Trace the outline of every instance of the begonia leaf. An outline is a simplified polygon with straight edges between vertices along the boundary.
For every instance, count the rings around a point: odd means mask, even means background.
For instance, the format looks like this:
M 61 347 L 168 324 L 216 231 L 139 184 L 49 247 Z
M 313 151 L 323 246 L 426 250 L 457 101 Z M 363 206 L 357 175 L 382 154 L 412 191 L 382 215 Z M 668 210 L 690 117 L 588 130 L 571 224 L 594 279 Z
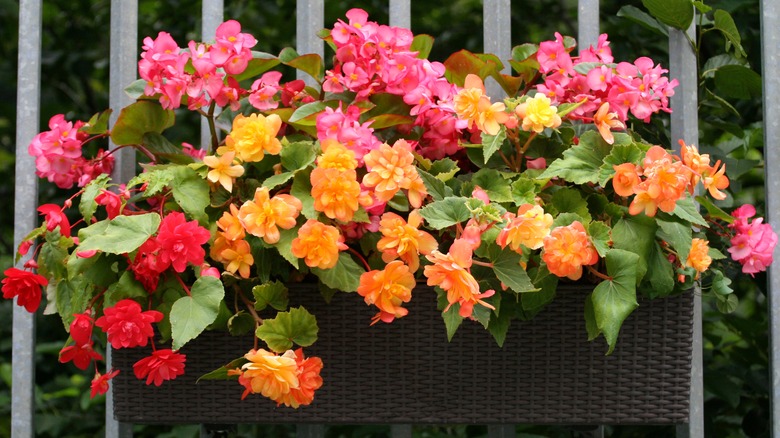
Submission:
M 96 135 L 105 134 L 108 130 L 108 125 L 110 116 L 113 110 L 109 109 L 93 115 L 86 124 L 79 129 L 79 131 L 86 133 L 90 135 Z
M 658 33 L 668 38 L 668 27 L 660 23 L 646 12 L 632 5 L 627 5 L 621 7 L 617 14 L 618 17 L 625 18 L 650 30 Z
M 248 79 L 258 77 L 282 62 L 275 56 L 268 53 L 256 51 L 251 51 L 252 58 L 243 72 L 235 76 L 235 78 L 238 82 Z
M 681 262 L 683 263 L 687 260 L 692 244 L 692 230 L 690 224 L 673 217 L 664 218 L 659 212 L 657 220 L 659 227 L 657 231 L 657 237 L 668 244 L 673 248 Z
M 483 150 L 484 162 L 488 162 L 488 161 L 496 151 L 498 151 L 506 139 L 506 132 L 504 127 L 502 127 L 496 135 L 490 135 L 483 132 L 481 135 L 482 143 Z
M 302 347 L 306 347 L 311 345 L 317 340 L 318 328 L 316 318 L 302 306 L 297 308 L 292 308 L 287 312 L 279 312 L 275 318 L 271 319 L 265 319 L 262 325 L 256 329 L 256 336 L 267 344 L 270 349 L 278 353 L 282 353 L 289 349 L 291 349 L 294 343 Z
M 227 371 L 234 370 L 240 367 L 249 362 L 249 360 L 243 357 L 233 360 L 224 366 L 212 371 L 202 375 L 196 380 L 196 384 L 202 380 L 231 380 L 239 378 L 237 375 L 233 376 L 229 375 Z
M 610 248 L 611 240 L 611 228 L 605 223 L 600 221 L 590 222 L 587 228 L 587 231 L 590 237 L 591 241 L 598 253 L 600 257 L 604 257 Z
M 292 254 L 292 241 L 298 237 L 298 226 L 289 230 L 280 229 L 280 239 L 274 246 L 282 257 L 290 263 L 294 268 L 298 269 L 299 265 L 299 259 Z
M 615 347 L 620 329 L 624 321 L 638 305 L 636 298 L 636 272 L 639 256 L 633 253 L 618 249 L 613 249 L 608 252 L 605 258 L 607 274 L 612 280 L 605 280 L 598 284 L 594 290 L 591 297 L 594 314 L 598 328 L 604 336 L 609 346 L 607 355 L 611 354 Z
M 56 285 L 56 304 L 57 312 L 61 318 L 64 326 L 68 331 L 75 313 L 83 313 L 86 309 L 89 302 L 92 298 L 94 290 L 94 285 L 89 282 L 85 277 L 77 277 L 71 280 L 61 279 Z
M 148 297 L 149 293 L 145 289 L 142 284 L 137 281 L 133 273 L 129 271 L 124 271 L 117 281 L 109 286 L 106 291 L 103 304 L 104 308 L 113 306 L 118 302 L 125 298 L 135 299 Z
M 621 219 L 613 226 L 612 231 L 613 248 L 629 251 L 639 256 L 636 269 L 637 277 L 637 282 L 643 278 L 647 271 L 647 262 L 654 243 L 657 229 L 657 224 L 654 219 L 644 216 L 626 216 Z
M 705 219 L 701 215 L 698 210 L 698 207 L 692 198 L 689 197 L 678 200 L 674 209 L 671 214 L 689 222 L 693 224 L 700 225 L 705 227 L 709 226 Z
M 285 183 L 294 177 L 295 173 L 293 172 L 285 172 L 273 175 L 269 177 L 262 182 L 263 187 L 265 187 L 269 189 L 273 189 Z
M 411 124 L 414 122 L 414 118 L 398 114 L 382 114 L 371 117 L 367 121 L 371 122 L 371 129 L 381 129 L 394 126 L 401 125 Z
M 227 324 L 228 331 L 234 336 L 240 336 L 251 332 L 255 327 L 255 320 L 253 316 L 248 313 L 243 311 L 240 311 L 229 318 Z
M 483 168 L 472 175 L 471 181 L 475 186 L 479 186 L 488 194 L 490 201 L 500 203 L 513 201 L 512 192 L 509 179 L 504 178 L 498 170 L 487 168 Z
M 173 305 L 170 312 L 170 317 L 172 341 L 172 349 L 178 350 L 191 340 L 198 336 L 209 325 L 215 320 L 219 312 L 219 308 L 225 294 L 224 287 L 219 279 L 212 277 L 205 276 L 197 279 L 191 288 L 190 294 L 179 298 Z
M 491 317 L 487 328 L 495 340 L 498 346 L 502 347 L 505 341 L 513 317 L 512 306 L 504 306 L 501 311 L 497 314 L 494 313 Z M 496 296 L 501 296 L 499 292 Z
M 599 185 L 606 188 L 609 180 L 613 178 L 615 174 L 614 166 L 627 163 L 639 164 L 643 157 L 642 151 L 634 144 L 621 144 L 613 146 L 608 156 L 605 157 L 602 164 L 599 169 Z
M 612 146 L 605 142 L 596 131 L 589 131 L 582 135 L 579 143 L 564 151 L 563 158 L 553 161 L 549 166 L 538 178 L 545 179 L 557 177 L 576 184 L 594 183 L 598 181 L 599 171 L 605 157 L 610 153 Z
M 449 82 L 462 87 L 468 74 L 479 74 L 480 70 L 484 68 L 485 62 L 475 54 L 466 50 L 460 50 L 447 58 L 444 62 L 446 68 L 445 75 Z
M 512 182 L 511 187 L 513 200 L 516 206 L 519 206 L 525 204 L 533 204 L 539 191 L 539 188 L 533 180 L 525 177 L 518 177 Z
M 253 287 L 252 292 L 255 299 L 255 310 L 263 310 L 269 305 L 277 310 L 285 310 L 288 305 L 288 289 L 280 281 L 275 281 L 273 282 L 269 282 L 259 285 Z
M 183 153 L 183 149 L 179 146 L 173 144 L 166 138 L 160 134 L 155 132 L 148 132 L 143 135 L 143 143 L 148 151 L 152 153 L 157 159 L 161 158 L 171 163 L 184 164 L 189 164 L 195 161 L 190 155 Z
M 314 208 L 314 199 L 311 194 L 312 187 L 310 179 L 311 171 L 302 171 L 296 173 L 291 188 L 290 194 L 300 200 L 302 204 L 301 214 L 308 219 L 316 219 L 319 214 Z
M 417 58 L 422 59 L 427 59 L 430 53 L 433 46 L 434 40 L 432 36 L 425 34 L 418 34 L 414 36 L 410 49 L 410 51 L 418 52 Z
M 642 0 L 643 5 L 647 8 L 651 15 L 663 23 L 680 30 L 687 30 L 694 18 L 694 8 L 691 0 Z
M 461 197 L 448 197 L 440 201 L 435 201 L 425 206 L 418 211 L 425 220 L 427 225 L 434 229 L 443 229 L 469 219 L 471 214 L 466 204 L 469 198 Z
M 174 178 L 174 174 L 172 171 L 172 167 L 167 165 L 163 165 L 159 166 L 151 166 L 146 169 L 146 171 L 130 179 L 127 185 L 128 188 L 146 183 L 147 185 L 144 191 L 144 196 L 148 197 L 153 196 L 159 193 L 169 185 Z
M 582 192 L 576 189 L 567 187 L 559 190 L 554 193 L 552 199 L 552 205 L 558 213 L 573 213 L 578 215 L 584 220 L 583 225 L 585 225 L 591 221 L 591 216 L 589 211 L 587 202 L 582 196 Z
M 314 162 L 317 156 L 317 152 L 313 141 L 300 141 L 290 143 L 284 146 L 280 152 L 280 158 L 282 166 L 289 171 L 298 171 L 308 166 Z
M 316 125 L 316 114 L 317 114 L 325 110 L 328 106 L 324 101 L 316 101 L 314 102 L 307 103 L 299 107 L 293 112 L 288 121 L 290 123 L 295 123 L 305 125 Z
M 428 193 L 434 201 L 440 201 L 448 196 L 452 196 L 453 192 L 451 188 L 445 185 L 445 183 L 429 173 L 419 169 L 417 171 L 426 187 Z
M 347 292 L 356 292 L 359 285 L 360 276 L 366 272 L 348 253 L 341 252 L 335 267 L 327 269 L 312 268 L 312 272 L 319 277 L 320 281 L 331 288 Z
M 588 341 L 592 341 L 596 339 L 601 333 L 597 323 L 593 305 L 592 297 L 592 293 L 588 294 L 585 300 L 584 311 L 584 315 L 587 337 L 588 335 Z
M 716 269 L 711 269 L 712 275 L 711 291 L 718 295 L 723 296 L 731 295 L 734 291 L 730 286 L 732 282 L 730 278 L 724 275 L 720 270 Z
M 79 251 L 97 250 L 102 252 L 114 254 L 122 254 L 131 252 L 135 250 L 157 231 L 160 223 L 160 215 L 156 213 L 147 213 L 138 215 L 128 216 L 121 215 L 109 221 L 102 221 L 94 224 L 80 231 L 80 239 Z
M 491 260 L 493 264 L 493 269 L 498 279 L 516 293 L 534 292 L 539 290 L 534 285 L 526 272 L 520 265 L 521 257 L 518 253 L 508 248 L 501 249 L 497 244 L 494 250 L 490 251 Z
M 727 314 L 732 313 L 737 309 L 739 302 L 738 297 L 734 294 L 730 294 L 726 296 L 716 295 L 716 306 L 721 313 Z
M 316 54 L 311 54 L 299 55 L 294 49 L 287 47 L 281 51 L 278 58 L 284 64 L 302 71 L 319 81 L 322 81 L 324 74 L 324 64 L 322 58 Z
M 143 135 L 148 132 L 153 132 L 160 133 L 166 129 L 173 125 L 175 118 L 174 111 L 163 109 L 159 102 L 147 100 L 140 100 L 122 109 L 114 125 L 111 130 L 111 140 L 118 145 L 124 145 L 139 144 L 143 143 Z
M 673 292 L 675 287 L 674 270 L 673 266 L 666 256 L 657 242 L 653 242 L 649 256 L 647 260 L 647 273 L 645 276 L 645 281 L 649 282 L 651 287 L 647 288 L 642 288 L 643 293 L 652 299 L 667 296 Z
M 205 225 L 208 220 L 204 209 L 210 205 L 209 188 L 207 181 L 198 175 L 194 170 L 187 166 L 176 166 L 172 168 L 173 175 L 173 179 L 170 185 L 172 194 L 176 202 L 187 215 Z
M 90 223 L 93 216 L 98 206 L 94 199 L 102 192 L 102 190 L 108 187 L 110 179 L 107 174 L 102 174 L 91 181 L 84 187 L 84 191 L 79 202 L 79 210 L 86 223 Z
M 78 276 L 84 276 L 88 278 L 91 283 L 101 287 L 108 287 L 117 281 L 117 268 L 112 266 L 116 263 L 116 258 L 110 257 L 106 254 L 98 253 L 89 258 L 85 258 L 74 255 L 68 257 L 67 266 L 67 278 L 72 279 Z

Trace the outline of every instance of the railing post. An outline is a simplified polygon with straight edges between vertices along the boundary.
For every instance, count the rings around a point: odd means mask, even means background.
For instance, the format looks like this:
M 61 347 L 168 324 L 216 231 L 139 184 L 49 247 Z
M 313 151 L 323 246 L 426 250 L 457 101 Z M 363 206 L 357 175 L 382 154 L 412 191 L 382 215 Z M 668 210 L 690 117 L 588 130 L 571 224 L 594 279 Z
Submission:
M 223 20 L 224 14 L 224 0 L 203 0 L 202 5 L 202 40 L 205 42 L 213 39 L 217 28 Z M 210 126 L 205 118 L 201 120 L 201 141 L 200 148 L 210 151 L 211 139 Z
M 670 29 L 669 38 L 670 66 L 670 77 L 679 79 L 680 84 L 672 98 L 673 113 L 671 123 L 672 143 L 676 144 L 676 139 L 683 139 L 687 144 L 698 144 L 697 78 L 697 66 L 694 52 L 688 38 L 695 40 L 695 24 L 692 23 L 686 33 L 675 29 Z M 703 412 L 702 313 L 701 294 L 701 288 L 696 286 L 694 290 L 693 337 L 691 375 L 689 424 L 677 426 L 677 435 L 683 437 L 704 437 Z
M 402 28 L 411 29 L 411 0 L 389 0 L 389 26 L 402 27 Z
M 138 7 L 137 0 L 111 0 L 110 27 L 111 36 L 110 40 L 109 93 L 109 105 L 114 111 L 111 118 L 111 127 L 115 121 L 121 108 L 132 103 L 132 99 L 124 92 L 124 88 L 137 78 L 138 34 L 137 28 L 138 16 Z M 125 148 L 114 153 L 115 165 L 112 175 L 112 180 L 116 182 L 126 182 L 135 174 L 136 160 L 134 149 L 130 148 Z M 124 438 L 132 436 L 132 425 L 114 420 L 113 403 L 113 389 L 110 388 L 106 394 L 106 438 Z M 106 366 L 109 371 L 112 365 L 110 345 L 106 347 Z M 114 145 L 110 144 L 110 148 L 114 149 Z
M 484 42 L 483 49 L 485 53 L 491 53 L 496 55 L 503 60 L 511 55 L 511 4 L 510 0 L 483 0 L 483 30 Z M 491 97 L 494 101 L 500 101 L 505 95 L 504 91 L 494 79 L 490 78 L 485 83 L 487 95 Z M 509 74 L 510 70 L 508 62 L 504 62 L 505 66 L 501 73 Z
M 780 107 L 776 101 L 780 88 L 780 78 L 777 74 L 780 63 L 780 57 L 777 50 L 780 45 L 780 4 L 775 0 L 762 0 L 760 4 L 761 10 L 762 76 L 763 86 L 764 154 L 765 164 L 766 209 L 767 220 L 777 226 L 780 215 L 780 173 L 775 165 L 780 159 L 780 146 L 777 139 L 780 134 Z M 780 264 L 774 263 L 768 268 L 768 284 L 770 333 L 771 405 L 771 436 L 780 437 L 780 304 Z
M 324 26 L 324 0 L 296 0 L 296 40 L 297 52 L 302 55 L 305 54 L 317 54 L 322 57 L 324 56 L 324 42 L 316 35 Z M 298 69 L 297 74 L 297 78 L 302 79 L 310 86 L 316 86 L 316 80 Z
M 591 45 L 595 46 L 597 44 L 599 35 L 599 24 L 600 20 L 599 11 L 599 0 L 579 0 L 578 5 L 578 35 L 577 39 L 579 51 L 585 50 Z
M 41 0 L 21 0 L 19 7 L 19 23 L 16 128 L 16 138 L 14 238 L 14 248 L 18 247 L 22 240 L 38 224 L 36 211 L 38 186 L 37 176 L 30 170 L 35 167 L 34 160 L 27 152 L 27 146 L 32 138 L 38 133 L 40 116 L 41 12 L 42 7 Z M 22 438 L 34 436 L 33 418 L 35 409 L 34 400 L 35 374 L 35 315 L 29 313 L 22 307 L 13 305 L 12 360 L 12 404 L 11 427 L 12 436 Z M 24 263 L 30 256 L 26 256 L 19 263 Z

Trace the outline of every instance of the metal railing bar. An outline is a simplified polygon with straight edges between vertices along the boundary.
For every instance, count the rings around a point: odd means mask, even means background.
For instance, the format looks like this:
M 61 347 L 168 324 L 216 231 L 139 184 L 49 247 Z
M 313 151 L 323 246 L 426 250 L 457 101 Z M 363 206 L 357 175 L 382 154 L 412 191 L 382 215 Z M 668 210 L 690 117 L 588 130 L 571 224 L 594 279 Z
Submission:
M 599 0 L 579 0 L 578 5 L 578 38 L 577 36 L 578 47 L 580 51 L 586 49 L 591 45 L 595 46 L 598 42 L 600 18 L 599 13 Z
M 671 120 L 671 132 L 673 144 L 679 139 L 684 139 L 687 144 L 698 144 L 697 77 L 697 69 L 695 55 L 688 38 L 695 39 L 695 24 L 691 24 L 686 34 L 676 29 L 670 29 L 669 38 L 670 68 L 670 77 L 677 78 L 680 84 L 671 100 L 671 105 L 674 111 Z M 677 437 L 704 437 L 703 414 L 702 311 L 700 286 L 696 286 L 694 290 L 693 337 L 691 372 L 690 403 L 689 424 L 677 426 Z
M 324 0 L 296 0 L 296 38 L 297 52 L 302 55 L 305 54 L 317 54 L 324 57 L 324 42 L 316 35 L 324 26 Z M 316 80 L 300 70 L 296 71 L 298 79 L 303 79 L 308 86 L 316 86 Z
M 37 175 L 29 170 L 34 168 L 34 158 L 27 153 L 27 146 L 32 138 L 38 133 L 40 114 L 40 87 L 42 8 L 41 0 L 21 0 L 19 7 L 19 23 L 16 126 L 16 138 L 14 234 L 14 248 L 18 247 L 22 240 L 37 224 L 37 214 L 38 186 Z M 35 341 L 35 315 L 28 312 L 22 307 L 14 305 L 13 309 L 12 336 L 12 399 L 11 432 L 14 437 L 33 437 L 34 433 Z M 27 256 L 20 260 L 21 265 L 31 257 Z
M 510 73 L 510 68 L 506 59 L 511 55 L 511 4 L 510 0 L 483 0 L 483 34 L 484 38 L 483 51 L 497 55 L 504 63 L 503 73 Z M 494 100 L 499 100 L 506 96 L 504 92 L 496 81 L 489 77 L 485 84 L 487 94 Z
M 776 98 L 780 92 L 780 78 L 777 74 L 780 63 L 780 58 L 777 54 L 777 49 L 780 45 L 780 4 L 775 0 L 761 0 L 760 5 L 761 12 L 762 82 L 763 86 L 764 152 L 765 163 L 772 164 L 764 166 L 765 174 L 766 208 L 767 220 L 777 225 L 777 221 L 780 216 L 780 176 L 774 163 L 778 163 L 780 159 L 780 148 L 777 140 L 780 135 L 780 107 L 777 103 Z M 771 436 L 780 437 L 780 304 L 780 264 L 774 263 L 768 268 L 768 284 L 770 333 L 771 387 L 770 401 L 771 407 Z
M 202 0 L 202 41 L 209 41 L 213 39 L 217 28 L 222 22 L 224 18 L 224 0 Z M 205 118 L 201 120 L 201 133 L 200 137 L 201 141 L 200 147 L 206 150 L 210 150 L 210 143 L 211 136 L 208 122 Z
M 389 25 L 392 26 L 411 29 L 411 0 L 389 0 Z

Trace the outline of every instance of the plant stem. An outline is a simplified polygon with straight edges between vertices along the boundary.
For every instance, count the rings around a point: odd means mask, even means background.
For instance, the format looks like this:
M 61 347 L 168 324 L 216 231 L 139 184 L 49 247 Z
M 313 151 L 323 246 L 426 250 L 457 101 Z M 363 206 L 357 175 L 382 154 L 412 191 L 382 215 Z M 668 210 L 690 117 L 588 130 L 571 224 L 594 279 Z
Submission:
M 366 269 L 366 271 L 371 271 L 371 269 L 369 265 L 363 256 L 358 252 L 354 249 L 350 247 L 348 247 L 348 251 L 355 255 L 362 263 Z
M 218 140 L 217 135 L 214 118 L 214 113 L 216 106 L 216 102 L 212 100 L 207 117 L 211 138 L 211 152 L 214 153 L 218 147 Z
M 485 267 L 492 268 L 494 267 L 493 263 L 486 262 L 482 262 L 477 260 L 473 260 L 472 258 L 472 264 Z
M 595 276 L 603 280 L 611 281 L 614 279 L 600 272 L 591 266 L 590 265 L 586 266 L 586 267 L 590 273 L 591 273 Z
M 191 296 L 191 292 L 189 288 L 183 281 L 178 274 L 174 270 L 174 275 L 177 280 L 179 283 L 181 285 L 188 296 Z

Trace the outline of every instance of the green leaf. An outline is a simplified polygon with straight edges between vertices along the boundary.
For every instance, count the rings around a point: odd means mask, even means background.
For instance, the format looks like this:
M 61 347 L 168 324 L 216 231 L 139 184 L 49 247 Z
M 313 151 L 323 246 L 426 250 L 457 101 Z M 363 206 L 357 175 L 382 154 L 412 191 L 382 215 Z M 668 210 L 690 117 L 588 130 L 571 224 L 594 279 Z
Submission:
M 316 318 L 303 307 L 289 309 L 291 310 L 287 312 L 279 312 L 275 319 L 265 319 L 262 324 L 256 331 L 256 336 L 265 342 L 270 349 L 278 353 L 282 353 L 291 348 L 294 343 L 302 347 L 307 347 L 313 344 L 317 339 L 318 329 Z
M 598 327 L 594 310 L 593 305 L 592 297 L 592 293 L 587 296 L 585 300 L 584 314 L 587 336 L 588 334 L 588 341 L 592 341 L 598 337 L 602 333 Z
M 721 313 L 728 314 L 733 312 L 737 309 L 739 302 L 737 296 L 734 294 L 730 294 L 726 296 L 716 295 L 717 299 L 716 302 L 716 306 Z
M 651 298 L 665 297 L 672 293 L 675 287 L 674 268 L 670 261 L 666 257 L 660 246 L 657 242 L 654 242 L 647 260 L 647 273 L 644 278 L 650 283 L 650 288 L 643 288 L 644 294 Z
M 469 219 L 471 214 L 466 204 L 469 198 L 461 197 L 448 197 L 440 201 L 435 201 L 425 206 L 419 210 L 421 215 L 429 226 L 434 229 L 440 230 Z
M 147 186 L 144 192 L 144 196 L 148 197 L 153 196 L 159 193 L 169 185 L 173 181 L 174 177 L 171 166 L 152 166 L 147 168 L 146 172 L 140 174 L 134 177 L 128 182 L 127 187 L 131 187 L 147 183 Z
M 63 279 L 56 283 L 56 302 L 57 312 L 60 316 L 67 331 L 74 318 L 74 313 L 82 313 L 86 310 L 87 306 L 93 295 L 94 287 L 85 277 L 77 277 L 72 280 Z
M 493 264 L 493 270 L 499 280 L 506 285 L 516 293 L 534 292 L 540 290 L 534 286 L 525 270 L 520 266 L 521 256 L 517 253 L 508 248 L 501 249 L 496 245 L 494 250 L 491 251 L 491 260 Z
M 414 118 L 398 114 L 382 114 L 373 116 L 366 121 L 371 123 L 371 128 L 376 130 L 399 125 L 403 125 L 410 124 L 414 123 Z
M 282 166 L 289 171 L 297 171 L 305 168 L 314 162 L 317 155 L 314 141 L 299 141 L 285 145 L 280 152 L 280 158 Z
M 694 19 L 694 8 L 691 0 L 642 0 L 643 5 L 647 8 L 651 15 L 663 23 L 680 30 L 686 31 Z
M 80 231 L 80 240 L 79 251 L 97 250 L 102 252 L 114 254 L 122 254 L 132 252 L 140 246 L 152 235 L 157 231 L 160 223 L 160 216 L 156 213 L 147 213 L 142 215 L 125 216 L 121 215 L 109 221 L 98 222 Z
M 152 153 L 158 160 L 163 159 L 169 162 L 179 164 L 188 164 L 196 162 L 191 156 L 183 152 L 182 148 L 173 144 L 166 138 L 160 134 L 155 132 L 148 132 L 143 135 L 143 143 L 148 151 Z
M 97 254 L 92 257 L 86 258 L 79 257 L 76 255 L 69 256 L 67 262 L 67 278 L 71 280 L 79 276 L 84 276 L 90 279 L 90 282 L 100 287 L 104 288 L 108 287 L 117 282 L 118 276 L 116 270 L 111 266 L 115 263 L 115 259 L 105 254 Z
M 606 143 L 596 131 L 588 131 L 580 137 L 580 143 L 564 151 L 563 158 L 553 161 L 547 169 L 540 175 L 538 179 L 547 179 L 558 177 L 577 184 L 594 183 L 598 181 L 600 169 L 606 156 L 610 154 L 612 146 Z M 618 140 L 619 136 L 615 135 L 615 144 L 620 144 Z
M 226 380 L 237 379 L 238 376 L 232 376 L 228 375 L 228 371 L 236 369 L 241 367 L 245 364 L 249 362 L 249 360 L 243 357 L 235 359 L 226 365 L 217 369 L 207 373 L 201 376 L 196 380 L 196 384 L 203 380 Z
M 582 197 L 582 193 L 574 188 L 566 187 L 554 192 L 552 199 L 552 206 L 556 209 L 558 213 L 574 213 L 581 217 L 584 221 L 582 221 L 584 225 L 591 221 L 591 216 L 588 207 L 587 201 Z
M 170 318 L 172 334 L 172 349 L 179 350 L 188 342 L 196 337 L 209 325 L 215 320 L 219 312 L 219 308 L 225 294 L 224 288 L 220 280 L 215 278 L 206 276 L 198 278 L 192 286 L 189 296 L 184 296 L 178 299 L 173 305 L 170 312 Z
M 432 197 L 434 201 L 440 201 L 448 196 L 452 196 L 453 192 L 451 188 L 445 185 L 445 183 L 429 173 L 420 169 L 416 169 L 426 187 L 428 194 Z
M 111 131 L 111 140 L 118 145 L 124 145 L 139 144 L 143 143 L 143 135 L 148 132 L 153 132 L 160 133 L 169 127 L 173 125 L 175 119 L 174 110 L 164 110 L 158 102 L 149 100 L 140 100 L 122 109 Z
M 525 204 L 533 204 L 538 193 L 539 189 L 532 179 L 522 177 L 518 177 L 511 185 L 512 195 L 515 205 L 518 206 Z
M 314 200 L 311 194 L 312 187 L 310 179 L 311 171 L 302 171 L 295 173 L 295 175 L 290 194 L 300 200 L 302 204 L 302 210 L 301 212 L 306 219 L 316 219 L 319 214 L 314 208 Z
M 282 50 L 279 55 L 279 59 L 284 64 L 305 72 L 318 81 L 322 81 L 324 74 L 324 66 L 322 58 L 318 55 L 312 54 L 299 55 L 294 49 L 288 47 Z
M 658 238 L 668 243 L 674 250 L 677 254 L 679 258 L 683 263 L 687 260 L 692 244 L 692 231 L 691 227 L 688 223 L 670 218 L 670 220 L 663 220 L 661 213 L 657 219 L 659 227 L 657 234 Z
M 147 81 L 143 79 L 137 79 L 129 84 L 129 85 L 125 87 L 124 91 L 131 99 L 136 100 L 140 98 L 145 95 L 144 92 L 147 85 Z
M 762 81 L 761 76 L 750 68 L 740 65 L 727 65 L 720 68 L 715 71 L 714 80 L 715 85 L 721 94 L 727 97 L 741 99 L 747 99 L 760 98 L 762 94 Z
M 444 62 L 446 68 L 445 72 L 445 76 L 450 82 L 462 87 L 468 74 L 478 74 L 485 66 L 485 62 L 473 53 L 466 50 L 460 50 L 447 58 Z M 485 75 L 480 77 L 484 79 Z
M 498 151 L 506 139 L 506 130 L 502 127 L 496 135 L 490 135 L 483 132 L 481 135 L 483 151 L 484 160 L 487 164 L 488 161 L 496 151 Z
M 86 124 L 81 127 L 78 131 L 86 133 L 90 135 L 98 135 L 105 134 L 108 130 L 108 124 L 110 116 L 114 110 L 109 109 L 93 115 Z
M 288 181 L 294 177 L 295 173 L 293 172 L 284 172 L 282 173 L 273 175 L 264 180 L 262 183 L 263 186 L 269 189 L 273 189 L 280 185 L 284 184 Z
M 611 238 L 611 228 L 605 223 L 600 221 L 596 221 L 588 224 L 588 233 L 594 246 L 600 257 L 604 257 L 610 248 Z
M 124 299 L 138 299 L 147 298 L 149 294 L 142 285 L 135 278 L 134 274 L 130 271 L 124 271 L 117 281 L 109 286 L 105 293 L 105 296 L 103 304 L 104 308 L 113 306 L 118 302 Z
M 592 297 L 593 310 L 598 328 L 603 334 L 609 346 L 608 355 L 612 353 L 616 344 L 619 331 L 624 321 L 628 316 L 638 305 L 636 298 L 636 272 L 639 256 L 628 251 L 613 249 L 607 253 L 605 258 L 608 275 L 613 279 L 603 281 L 595 287 Z
M 494 338 L 498 346 L 502 347 L 505 341 L 512 319 L 513 315 L 506 306 L 498 315 L 493 314 L 489 321 L 488 330 Z M 483 307 L 481 306 L 476 306 L 475 309 L 478 307 Z
M 247 68 L 241 73 L 235 76 L 235 79 L 240 82 L 246 79 L 255 78 L 276 66 L 280 63 L 279 59 L 275 56 L 268 53 L 256 51 L 252 51 L 252 58 L 248 63 Z
M 450 306 L 448 310 L 442 312 L 442 317 L 444 321 L 447 334 L 448 341 L 451 341 L 454 335 L 461 324 L 464 318 L 459 314 L 460 307 L 460 303 L 455 303 Z
M 327 104 L 322 101 L 317 101 L 305 104 L 297 108 L 290 117 L 289 123 L 307 124 L 316 125 L 316 117 L 315 115 L 325 110 Z
M 229 318 L 227 323 L 227 327 L 230 334 L 234 336 L 238 336 L 246 334 L 252 331 L 255 327 L 255 320 L 253 316 L 243 311 L 240 311 Z
M 285 310 L 288 305 L 288 289 L 280 281 L 274 281 L 255 286 L 253 287 L 252 292 L 255 299 L 255 310 L 263 310 L 269 305 L 278 310 Z
M 730 287 L 732 280 L 724 275 L 720 270 L 714 269 L 710 269 L 713 274 L 711 286 L 711 291 L 718 295 L 722 296 L 726 296 L 731 294 L 735 291 Z
M 615 145 L 610 152 L 610 154 L 604 158 L 603 164 L 599 167 L 599 185 L 602 187 L 606 187 L 609 180 L 614 177 L 615 173 L 614 167 L 626 163 L 639 164 L 643 157 L 642 151 L 634 144 L 624 144 L 622 145 Z
M 449 158 L 445 158 L 440 160 L 437 160 L 431 163 L 431 167 L 429 172 L 437 178 L 444 182 L 446 182 L 452 178 L 460 171 L 460 168 L 456 162 Z
M 714 204 L 708 197 L 702 196 L 698 196 L 694 198 L 698 203 L 706 209 L 709 215 L 713 217 L 724 221 L 728 223 L 733 223 L 733 217 L 723 210 Z
M 530 43 L 526 43 L 513 47 L 511 54 L 513 60 L 518 61 L 523 61 L 535 55 L 538 51 L 538 45 Z
M 94 179 L 85 186 L 79 204 L 79 210 L 86 223 L 90 223 L 98 206 L 94 199 L 102 192 L 102 190 L 108 187 L 110 179 L 107 174 L 102 174 Z
M 660 23 L 647 13 L 634 6 L 627 5 L 621 7 L 617 14 L 618 17 L 626 18 L 631 21 L 668 38 L 668 28 Z
M 329 269 L 312 268 L 312 272 L 328 287 L 346 292 L 356 292 L 359 285 L 360 276 L 366 271 L 360 267 L 348 253 L 340 252 L 338 261 L 334 267 Z
M 299 266 L 299 259 L 292 254 L 292 250 L 291 248 L 292 242 L 298 235 L 298 231 L 299 227 L 296 227 L 289 230 L 280 229 L 280 240 L 274 245 L 280 255 L 297 269 Z
M 176 166 L 172 168 L 173 179 L 170 186 L 175 201 L 187 215 L 204 225 L 208 222 L 208 218 L 204 210 L 210 205 L 209 188 L 207 181 L 197 174 L 194 170 L 187 166 Z
M 745 58 L 747 55 L 741 44 L 741 37 L 738 29 L 731 15 L 726 11 L 722 9 L 717 9 L 714 13 L 714 28 L 718 30 L 723 34 L 727 41 L 726 50 L 729 51 L 729 45 L 733 45 L 736 53 L 738 57 Z
M 653 246 L 657 228 L 657 224 L 654 219 L 644 216 L 626 216 L 618 221 L 613 227 L 612 231 L 613 249 L 620 249 L 632 252 L 639 255 L 636 268 L 637 277 L 636 282 L 642 279 L 647 271 L 647 261 Z
M 709 225 L 699 212 L 697 206 L 692 198 L 685 198 L 677 201 L 675 209 L 673 210 L 671 214 L 689 222 L 693 224 L 700 225 L 708 228 Z
M 486 192 L 492 202 L 500 203 L 513 201 L 512 191 L 509 180 L 505 179 L 500 172 L 494 169 L 484 168 L 473 174 L 471 182 L 476 186 L 478 186 Z
M 599 62 L 582 62 L 575 65 L 574 68 L 575 71 L 583 75 L 587 75 L 592 69 L 601 67 L 605 63 Z
M 433 46 L 434 40 L 432 36 L 425 34 L 419 34 L 414 36 L 410 49 L 410 51 L 418 52 L 417 58 L 422 59 L 427 59 L 430 53 Z

